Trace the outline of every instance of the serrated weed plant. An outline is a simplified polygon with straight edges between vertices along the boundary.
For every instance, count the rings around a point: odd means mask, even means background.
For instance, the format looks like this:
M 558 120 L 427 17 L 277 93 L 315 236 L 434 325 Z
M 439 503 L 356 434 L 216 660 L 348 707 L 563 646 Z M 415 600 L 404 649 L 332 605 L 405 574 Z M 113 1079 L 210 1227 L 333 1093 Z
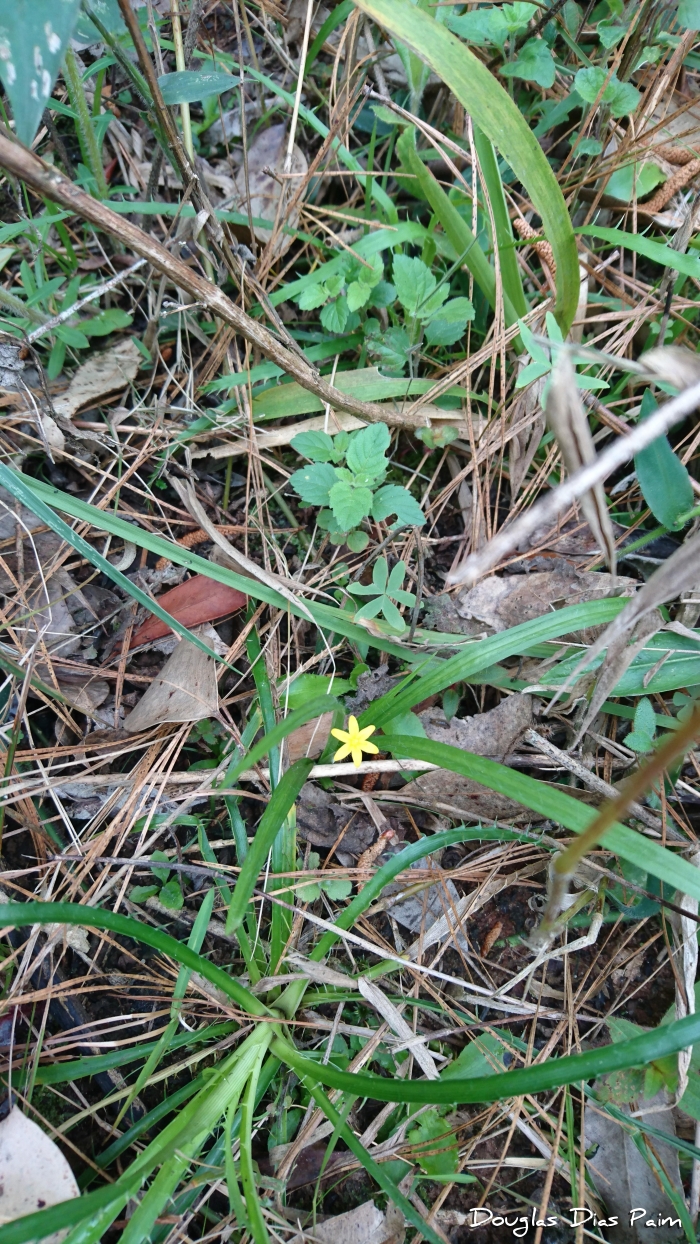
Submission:
M 302 432 L 293 438 L 290 446 L 310 462 L 292 474 L 290 484 L 305 505 L 321 507 L 317 519 L 320 528 L 328 532 L 331 544 L 346 544 L 354 552 L 363 552 L 369 541 L 369 533 L 360 526 L 369 517 L 380 523 L 395 515 L 395 526 L 422 526 L 426 520 L 419 504 L 407 489 L 399 485 L 384 482 L 390 465 L 386 455 L 391 441 L 388 426 L 377 422 L 353 433 L 341 432 L 334 437 L 323 431 Z

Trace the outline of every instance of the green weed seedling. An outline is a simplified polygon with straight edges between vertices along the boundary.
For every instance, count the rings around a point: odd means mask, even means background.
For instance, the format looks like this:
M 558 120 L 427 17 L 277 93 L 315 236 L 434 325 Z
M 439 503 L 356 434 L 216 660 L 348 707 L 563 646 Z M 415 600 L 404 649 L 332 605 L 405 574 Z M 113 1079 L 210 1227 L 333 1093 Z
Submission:
M 141 885 L 133 887 L 129 897 L 133 903 L 145 903 L 149 897 L 157 896 L 160 903 L 170 911 L 180 911 L 184 904 L 184 897 L 180 883 L 176 876 L 169 880 L 171 872 L 168 858 L 164 851 L 152 851 L 152 859 L 164 860 L 164 868 L 154 867 L 153 872 L 161 885 Z
M 419 505 L 406 488 L 392 484 L 382 484 L 390 467 L 386 455 L 390 442 L 389 429 L 384 423 L 376 423 L 351 434 L 341 432 L 334 438 L 322 431 L 303 432 L 292 438 L 291 447 L 310 460 L 311 465 L 295 471 L 289 481 L 304 504 L 322 507 L 317 519 L 318 525 L 327 532 L 333 545 L 347 543 L 353 552 L 362 552 L 369 542 L 368 533 L 359 526 L 369 516 L 378 521 L 384 521 L 392 515 L 396 515 L 396 525 L 423 526 L 425 518 Z

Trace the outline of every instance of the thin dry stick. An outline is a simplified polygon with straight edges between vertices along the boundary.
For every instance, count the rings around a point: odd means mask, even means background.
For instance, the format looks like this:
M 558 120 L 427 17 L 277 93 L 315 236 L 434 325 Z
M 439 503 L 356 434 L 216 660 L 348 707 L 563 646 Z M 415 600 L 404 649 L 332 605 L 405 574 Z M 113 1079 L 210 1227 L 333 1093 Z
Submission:
M 640 799 L 656 779 L 664 773 L 678 757 L 682 756 L 700 732 L 700 707 L 697 707 L 686 723 L 668 737 L 646 764 L 632 774 L 623 784 L 617 797 L 606 804 L 588 828 L 554 859 L 551 879 L 552 883 L 547 908 L 538 932 L 544 936 L 550 930 L 561 909 L 561 902 L 569 880 L 573 877 L 576 868 L 581 861 L 605 835 L 615 822 L 623 818 L 632 803 Z
M 63 176 L 57 170 L 17 143 L 0 134 L 0 165 L 31 187 L 40 195 L 44 195 L 117 238 L 143 257 L 195 301 L 206 307 L 295 379 L 304 388 L 335 409 L 354 414 L 366 422 L 384 422 L 392 426 L 427 426 L 427 417 L 384 408 L 378 404 L 359 401 L 324 381 L 310 364 L 280 343 L 266 328 L 235 305 L 216 285 L 197 273 L 153 238 L 122 216 L 118 215 Z
M 504 558 L 516 549 L 536 530 L 546 524 L 550 525 L 576 500 L 693 412 L 700 404 L 700 383 L 696 383 L 666 404 L 627 434 L 618 438 L 613 445 L 590 464 L 578 470 L 566 481 L 525 512 L 516 522 L 500 531 L 483 550 L 470 556 L 447 577 L 447 587 L 453 587 L 463 584 L 471 585 L 490 571 Z

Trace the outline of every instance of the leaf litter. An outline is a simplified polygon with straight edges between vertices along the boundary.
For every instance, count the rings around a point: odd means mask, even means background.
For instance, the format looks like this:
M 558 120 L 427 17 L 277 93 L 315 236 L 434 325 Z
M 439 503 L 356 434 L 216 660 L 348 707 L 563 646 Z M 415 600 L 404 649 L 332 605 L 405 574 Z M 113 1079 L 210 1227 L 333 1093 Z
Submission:
M 508 528 L 667 403 L 697 384 L 697 41 L 692 3 L 667 13 L 555 5 L 548 23 L 532 5 L 426 8 L 395 0 L 349 5 L 130 4 L 93 0 L 64 62 L 46 0 L 35 0 L 45 36 L 41 105 L 14 81 L 0 41 L 0 73 L 16 135 L 49 162 L 40 167 L 2 133 L 4 223 L 0 231 L 0 440 L 3 469 L 22 473 L 30 494 L 0 490 L 2 832 L 3 901 L 76 903 L 86 914 L 7 935 L 0 1056 L 9 1113 L 0 1122 L 2 1222 L 75 1198 L 84 1239 L 402 1242 L 408 1229 L 432 1240 L 502 1240 L 501 1218 L 524 1220 L 533 1242 L 579 1241 L 572 1207 L 599 1240 L 663 1238 L 628 1217 L 633 1204 L 677 1221 L 667 1238 L 693 1238 L 700 1199 L 700 1097 L 692 1042 L 679 1054 L 646 1054 L 606 1078 L 597 1065 L 553 1088 L 546 1067 L 580 1049 L 593 1055 L 695 1014 L 698 884 L 673 861 L 696 863 L 698 768 L 693 750 L 627 811 L 634 848 L 619 856 L 604 843 L 580 870 L 549 958 L 531 953 L 555 852 L 694 709 L 700 689 L 697 440 L 692 404 L 659 439 L 515 541 Z M 457 1106 L 436 1096 L 444 1078 L 473 1081 L 531 1068 L 536 1086 Z M 334 769 L 334 729 L 347 733 L 351 715 L 380 751 Z M 395 1082 L 396 1103 L 336 1087 L 322 1076 L 346 1072 Z M 27 497 L 48 501 L 91 550 L 58 534 L 33 513 Z M 18 3 L 0 37 L 22 55 L 27 6 Z M 138 589 L 199 640 L 192 644 L 133 598 Z M 464 568 L 500 549 L 488 572 L 466 589 Z M 241 314 L 240 334 L 216 312 L 222 289 Z M 283 1061 L 285 1039 L 308 1060 L 304 1076 Z M 99 933 L 102 912 L 133 922 Z M 265 842 L 256 877 L 243 864 Z M 76 184 L 61 200 L 59 171 Z M 422 1083 L 420 1103 L 401 1094 Z

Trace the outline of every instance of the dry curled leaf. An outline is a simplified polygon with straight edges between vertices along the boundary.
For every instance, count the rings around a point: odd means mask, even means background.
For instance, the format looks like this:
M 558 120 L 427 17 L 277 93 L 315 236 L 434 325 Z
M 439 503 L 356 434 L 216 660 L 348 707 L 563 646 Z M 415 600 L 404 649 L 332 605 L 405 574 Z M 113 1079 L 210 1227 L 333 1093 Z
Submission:
M 311 1233 L 311 1237 L 322 1244 L 403 1244 L 405 1225 L 403 1216 L 396 1206 L 389 1202 L 386 1211 L 379 1210 L 371 1200 L 350 1211 L 315 1224 Z M 300 1235 L 293 1240 L 291 1244 L 301 1244 L 304 1237 Z
M 185 640 L 181 640 L 159 674 L 150 685 L 136 707 L 123 723 L 124 729 L 131 733 L 137 733 L 166 722 L 194 722 L 210 717 L 218 711 L 218 692 L 215 660 L 193 644 Z M 203 627 L 196 632 L 206 643 L 208 638 Z
M 248 599 L 235 589 L 202 575 L 195 575 L 157 598 L 157 603 L 177 621 L 189 628 L 221 618 L 242 608 Z M 152 641 L 170 633 L 171 628 L 159 618 L 153 615 L 141 624 L 133 633 L 130 647 L 133 648 Z
M 15 1106 L 0 1124 L 0 1223 L 4 1224 L 46 1208 L 80 1196 L 80 1191 L 68 1161 L 59 1148 L 37 1124 L 28 1118 Z M 44 1244 L 58 1244 L 69 1234 L 67 1229 L 43 1237 Z
M 111 393 L 124 388 L 133 381 L 143 361 L 142 356 L 133 338 L 127 337 L 117 342 L 114 347 L 91 356 L 87 362 L 78 368 L 65 391 L 53 400 L 54 411 L 59 415 L 69 419 L 82 407 L 91 405 Z
M 546 401 L 546 412 L 549 425 L 557 440 L 567 470 L 572 474 L 595 459 L 596 453 L 588 422 L 576 383 L 575 372 L 567 352 L 562 349 L 553 368 Z M 600 483 L 580 498 L 581 508 L 613 574 L 615 573 L 616 553 L 613 527 L 608 513 L 604 488 Z
M 290 171 L 294 176 L 285 184 L 272 174 L 280 174 L 283 168 L 287 144 L 287 126 L 279 123 L 259 132 L 248 152 L 247 168 L 251 216 L 275 223 L 284 184 L 287 202 L 292 198 L 308 167 L 306 158 L 300 149 L 294 144 Z M 273 250 L 275 258 L 282 256 L 292 244 L 293 235 L 278 229 Z M 236 182 L 241 210 L 246 208 L 246 176 L 243 167 L 237 175 Z M 254 225 L 254 235 L 261 243 L 267 243 L 272 236 L 272 229 Z M 281 223 L 293 228 L 297 227 L 299 216 L 297 208 L 290 213 L 285 213 Z

